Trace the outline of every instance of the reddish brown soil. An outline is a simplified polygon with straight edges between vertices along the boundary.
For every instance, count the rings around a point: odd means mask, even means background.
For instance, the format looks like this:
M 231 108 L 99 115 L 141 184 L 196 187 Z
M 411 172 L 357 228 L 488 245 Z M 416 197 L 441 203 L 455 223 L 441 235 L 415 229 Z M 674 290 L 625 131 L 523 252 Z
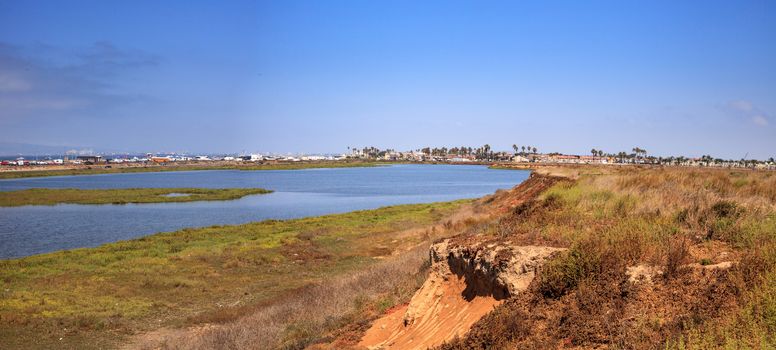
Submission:
M 585 281 L 567 294 L 557 298 L 548 298 L 539 291 L 535 282 L 527 291 L 509 299 L 476 323 L 465 337 L 443 345 L 441 349 L 547 349 L 551 348 L 596 349 L 618 348 L 633 349 L 647 349 L 679 334 L 687 325 L 721 317 L 734 311 L 738 302 L 741 281 L 735 277 L 739 265 L 730 261 L 708 266 L 702 266 L 696 263 L 683 265 L 676 277 L 667 279 L 657 267 L 642 265 L 629 269 L 628 273 L 614 273 L 597 280 Z M 642 278 L 628 279 L 633 270 L 641 272 Z
M 517 256 L 509 249 L 501 249 L 477 236 L 463 234 L 448 240 L 440 250 L 431 255 L 441 254 L 434 263 L 430 276 L 408 305 L 393 309 L 374 322 L 357 345 L 361 348 L 378 349 L 423 349 L 435 347 L 466 335 L 474 323 L 504 301 L 509 295 L 505 282 L 518 291 L 526 289 L 534 275 L 531 271 L 516 272 L 507 270 L 502 274 L 499 267 L 514 264 L 516 268 L 504 269 L 519 271 L 534 263 L 525 264 L 521 259 L 535 260 L 551 255 L 556 249 L 541 247 L 522 247 L 523 255 Z M 539 194 L 563 178 L 540 175 L 532 175 L 528 180 L 512 190 L 498 192 L 479 201 L 475 206 L 493 215 L 500 215 L 513 211 L 521 205 L 534 201 Z M 449 249 L 464 248 L 454 253 Z M 485 271 L 489 267 L 496 270 Z
M 409 304 L 393 310 L 374 322 L 358 345 L 370 349 L 424 349 L 437 346 L 456 337 L 463 336 L 477 320 L 502 302 L 489 295 L 475 295 L 468 301 L 464 292 L 468 286 L 465 279 L 452 274 L 448 279 L 436 277 L 431 283 L 425 284 L 423 288 L 413 297 L 412 304 L 420 306 L 414 310 L 415 314 L 412 321 L 407 321 L 405 317 L 409 311 Z

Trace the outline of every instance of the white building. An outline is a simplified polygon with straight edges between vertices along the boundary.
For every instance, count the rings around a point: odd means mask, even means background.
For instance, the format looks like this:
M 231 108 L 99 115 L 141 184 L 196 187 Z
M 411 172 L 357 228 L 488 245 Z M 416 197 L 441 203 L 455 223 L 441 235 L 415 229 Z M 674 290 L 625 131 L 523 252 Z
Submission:
M 513 162 L 521 163 L 525 163 L 530 161 L 528 158 L 521 155 L 515 155 L 512 159 Z

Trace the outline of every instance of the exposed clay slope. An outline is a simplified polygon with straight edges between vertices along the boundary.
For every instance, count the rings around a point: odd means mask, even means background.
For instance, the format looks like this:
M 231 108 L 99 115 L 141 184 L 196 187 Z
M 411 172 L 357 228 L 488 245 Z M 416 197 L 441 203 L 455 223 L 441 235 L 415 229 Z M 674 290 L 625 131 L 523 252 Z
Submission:
M 561 249 L 557 248 L 529 246 L 521 247 L 498 246 L 494 244 L 463 246 L 451 244 L 451 240 L 446 240 L 431 247 L 432 270 L 427 280 L 408 305 L 394 310 L 376 321 L 358 345 L 372 349 L 422 349 L 437 346 L 456 337 L 464 336 L 474 323 L 507 298 L 526 289 L 533 278 L 535 269 L 546 259 Z
M 367 332 L 359 345 L 375 349 L 402 349 L 419 348 L 423 349 L 437 345 L 452 337 L 464 335 L 474 322 L 502 302 L 491 296 L 476 296 L 468 302 L 462 296 L 467 287 L 465 279 L 454 276 L 449 276 L 445 279 L 438 276 L 428 280 L 409 305 L 405 305 L 390 312 L 383 317 L 377 320 Z M 413 324 L 405 325 L 407 317 L 411 313 Z M 413 311 L 409 313 L 410 305 Z
M 372 349 L 423 349 L 433 347 L 466 334 L 474 323 L 508 298 L 526 289 L 534 278 L 536 269 L 547 259 L 562 248 L 534 246 L 515 246 L 495 237 L 477 236 L 463 234 L 433 245 L 430 251 L 432 267 L 428 279 L 407 305 L 392 310 L 374 322 L 358 345 Z M 532 174 L 529 179 L 512 189 L 495 193 L 480 200 L 476 204 L 479 209 L 491 213 L 491 217 L 499 217 L 521 205 L 535 200 L 538 195 L 551 186 L 564 179 L 560 177 Z
M 474 324 L 466 335 L 441 346 L 440 350 L 505 349 L 661 349 L 773 348 L 776 343 L 776 314 L 766 310 L 776 310 L 773 296 L 776 289 L 776 222 L 772 174 L 629 168 L 607 174 L 587 174 L 572 183 L 560 184 L 533 202 L 529 202 L 488 225 L 472 230 L 473 234 L 455 239 L 475 241 L 488 236 L 500 245 L 556 245 L 570 248 L 542 266 L 528 289 L 504 301 Z

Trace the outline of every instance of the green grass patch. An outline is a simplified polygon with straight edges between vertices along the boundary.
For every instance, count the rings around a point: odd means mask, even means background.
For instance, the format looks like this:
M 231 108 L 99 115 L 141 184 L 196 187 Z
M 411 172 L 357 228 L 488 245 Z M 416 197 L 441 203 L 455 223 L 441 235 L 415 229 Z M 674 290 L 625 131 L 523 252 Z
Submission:
M 113 347 L 124 335 L 165 327 L 187 326 L 192 318 L 205 319 L 228 308 L 245 307 L 267 301 L 293 289 L 337 275 L 358 270 L 379 260 L 372 255 L 372 248 L 379 245 L 401 250 L 418 241 L 418 237 L 399 234 L 403 230 L 438 223 L 470 200 L 439 203 L 404 205 L 340 214 L 281 221 L 271 220 L 241 225 L 187 229 L 107 244 L 99 247 L 55 252 L 0 262 L 0 348 L 59 348 L 59 338 L 77 338 L 84 347 Z
M 271 191 L 257 188 L 206 189 L 202 188 L 141 188 L 119 189 L 44 189 L 40 188 L 15 191 L 0 192 L 0 207 L 31 205 L 53 205 L 62 203 L 79 204 L 112 204 L 145 203 L 186 202 L 198 201 L 231 200 L 250 195 L 271 193 Z

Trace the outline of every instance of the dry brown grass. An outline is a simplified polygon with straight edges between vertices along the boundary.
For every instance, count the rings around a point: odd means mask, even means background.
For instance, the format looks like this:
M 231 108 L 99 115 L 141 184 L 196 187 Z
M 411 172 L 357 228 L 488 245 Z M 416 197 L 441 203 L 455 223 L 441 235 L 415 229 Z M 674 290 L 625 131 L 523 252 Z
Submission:
M 425 279 L 429 265 L 428 251 L 431 242 L 461 231 L 470 226 L 479 224 L 488 217 L 481 202 L 461 208 L 440 223 L 423 228 L 417 228 L 397 232 L 393 236 L 398 238 L 420 240 L 419 244 L 405 248 L 393 247 L 394 254 L 383 257 L 381 262 L 364 266 L 349 273 L 327 278 L 320 282 L 304 286 L 267 302 L 247 308 L 229 308 L 218 314 L 209 314 L 207 318 L 191 319 L 197 325 L 187 330 L 173 330 L 141 337 L 130 347 L 176 349 L 300 349 L 317 343 L 318 347 L 335 349 L 355 345 L 368 327 L 368 323 L 389 308 L 407 302 Z
M 471 206 L 478 219 L 460 219 L 435 226 L 419 236 L 427 239 L 456 232 L 468 239 L 483 237 L 523 245 L 550 245 L 570 248 L 543 267 L 527 292 L 515 296 L 478 322 L 466 337 L 442 346 L 449 349 L 545 348 L 654 348 L 699 349 L 724 347 L 737 348 L 767 348 L 776 345 L 776 215 L 775 178 L 770 172 L 645 168 L 570 167 L 548 173 L 571 175 L 575 181 L 558 181 L 538 196 L 502 191 Z M 384 310 L 407 300 L 423 280 L 426 244 L 344 277 L 338 277 L 299 290 L 252 310 L 250 315 L 230 322 L 168 338 L 165 348 L 210 349 L 277 348 L 294 349 L 314 345 L 323 348 L 343 348 L 355 344 L 370 320 Z M 635 265 L 653 266 L 657 272 L 649 282 L 631 283 L 625 271 Z M 732 262 L 732 268 L 706 268 L 719 262 Z M 488 211 L 500 214 L 494 217 L 485 215 Z
M 324 282 L 299 289 L 277 301 L 258 308 L 250 315 L 231 323 L 211 328 L 197 334 L 186 334 L 182 337 L 164 340 L 163 349 L 246 349 L 250 348 L 267 349 L 279 348 L 288 349 L 299 349 L 318 341 L 332 341 L 335 336 L 348 336 L 333 332 L 346 326 L 355 327 L 398 303 L 408 300 L 425 278 L 428 265 L 428 244 L 423 244 L 407 252 L 352 274 L 331 279 Z
M 518 245 L 536 244 L 569 247 L 566 251 L 544 266 L 528 291 L 508 301 L 476 324 L 468 336 L 442 347 L 448 349 L 554 348 L 560 347 L 634 349 L 654 348 L 687 349 L 734 348 L 773 348 L 776 344 L 776 188 L 776 174 L 763 171 L 667 168 L 566 167 L 545 172 L 555 174 L 564 172 L 576 176 L 576 181 L 559 183 L 538 198 L 477 229 L 476 234 L 495 236 Z M 636 265 L 651 266 L 658 272 L 650 282 L 634 283 L 628 280 L 625 268 Z M 721 262 L 733 263 L 731 268 L 703 267 Z

